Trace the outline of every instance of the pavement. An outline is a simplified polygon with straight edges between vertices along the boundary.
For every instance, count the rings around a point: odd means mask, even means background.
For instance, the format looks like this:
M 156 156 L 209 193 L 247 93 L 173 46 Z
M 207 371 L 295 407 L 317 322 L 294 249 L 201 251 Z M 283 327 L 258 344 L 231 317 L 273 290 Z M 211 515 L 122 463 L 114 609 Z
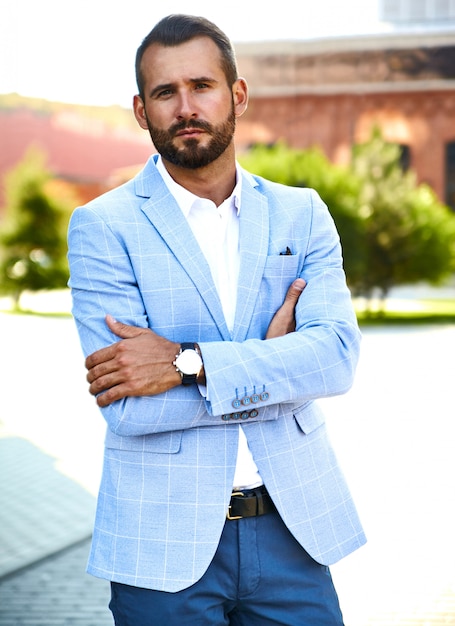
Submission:
M 345 396 L 323 400 L 331 437 L 353 493 L 369 539 L 367 545 L 331 568 L 347 626 L 420 626 L 455 625 L 455 412 L 453 398 L 454 379 L 455 325 L 430 326 L 365 328 L 361 358 L 354 386 Z M 0 406 L 0 626 L 108 626 L 113 624 L 108 608 L 110 584 L 85 574 L 96 496 L 101 469 L 104 428 L 101 417 L 87 391 L 82 356 L 73 322 L 67 317 L 0 315 L 0 335 L 2 396 Z M 65 292 L 55 310 L 66 310 L 70 306 Z M 49 311 L 49 300 L 42 306 Z

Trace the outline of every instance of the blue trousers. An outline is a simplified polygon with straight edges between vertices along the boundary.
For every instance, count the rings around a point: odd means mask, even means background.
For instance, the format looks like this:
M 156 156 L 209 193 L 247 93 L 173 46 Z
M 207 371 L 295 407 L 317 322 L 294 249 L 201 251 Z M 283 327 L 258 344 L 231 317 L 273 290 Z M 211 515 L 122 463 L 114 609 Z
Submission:
M 277 513 L 233 521 L 227 521 L 215 557 L 203 577 L 190 587 L 175 593 L 162 592 L 111 582 L 111 597 L 110 608 L 113 614 L 116 626 L 331 626 L 344 626 L 336 592 L 328 568 L 315 562 L 292 536 Z

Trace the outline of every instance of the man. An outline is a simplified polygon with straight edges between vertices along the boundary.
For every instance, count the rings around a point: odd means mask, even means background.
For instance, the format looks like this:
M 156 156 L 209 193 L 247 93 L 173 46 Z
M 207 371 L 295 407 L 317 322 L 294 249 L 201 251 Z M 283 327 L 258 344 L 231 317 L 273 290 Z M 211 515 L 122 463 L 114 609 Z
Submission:
M 355 509 L 327 437 L 323 416 L 313 400 L 345 392 L 351 385 L 358 356 L 359 334 L 343 272 L 338 235 L 327 209 L 313 190 L 288 188 L 251 175 L 236 164 L 233 139 L 236 119 L 247 109 L 247 82 L 238 76 L 230 40 L 213 24 L 203 18 L 175 15 L 160 21 L 137 49 L 136 70 L 139 93 L 134 99 L 134 114 L 141 127 L 149 131 L 157 152 L 133 180 L 75 211 L 69 229 L 69 255 L 74 314 L 86 359 L 90 387 L 107 423 L 105 459 L 88 572 L 111 581 L 111 607 L 117 626 L 259 625 L 342 625 L 341 611 L 327 566 L 364 544 L 364 537 Z

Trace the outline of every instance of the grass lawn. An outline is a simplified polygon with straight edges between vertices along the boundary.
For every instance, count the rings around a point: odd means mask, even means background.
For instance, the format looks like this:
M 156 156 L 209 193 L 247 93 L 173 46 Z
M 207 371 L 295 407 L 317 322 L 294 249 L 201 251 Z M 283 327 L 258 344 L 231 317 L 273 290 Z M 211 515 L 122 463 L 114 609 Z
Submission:
M 361 325 L 402 324 L 455 323 L 455 298 L 453 299 L 414 299 L 399 300 L 391 299 L 387 300 L 383 312 L 377 308 L 370 312 L 366 311 L 362 302 L 355 301 L 356 314 Z
M 455 298 L 408 298 L 388 298 L 382 311 L 378 302 L 373 301 L 370 312 L 366 311 L 364 299 L 354 299 L 354 305 L 360 325 L 409 324 L 455 324 Z M 35 294 L 25 294 L 21 300 L 22 310 L 16 313 L 30 315 L 64 317 L 70 317 L 71 304 L 69 291 L 65 290 L 61 292 L 42 292 Z M 3 298 L 0 302 L 0 312 L 9 313 L 14 313 L 11 309 L 11 301 Z

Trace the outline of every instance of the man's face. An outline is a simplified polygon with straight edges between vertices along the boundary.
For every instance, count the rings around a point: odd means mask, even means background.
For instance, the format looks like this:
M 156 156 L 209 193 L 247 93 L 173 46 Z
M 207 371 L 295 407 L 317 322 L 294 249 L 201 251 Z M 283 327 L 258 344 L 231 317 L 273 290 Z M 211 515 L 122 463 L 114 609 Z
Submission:
M 167 130 L 153 126 L 147 115 L 147 124 L 154 146 L 163 158 L 175 165 L 185 168 L 194 169 L 208 165 L 219 157 L 226 149 L 232 140 L 235 129 L 236 118 L 232 107 L 230 113 L 225 121 L 215 126 L 206 121 L 197 119 L 183 120 L 174 124 Z M 210 138 L 208 142 L 200 141 L 202 132 Z M 180 145 L 176 139 L 182 137 Z
M 155 44 L 149 47 L 144 54 L 141 65 L 144 82 L 144 102 L 136 95 L 134 104 L 136 117 L 142 128 L 148 128 L 155 147 L 162 157 L 177 166 L 193 169 L 205 166 L 217 159 L 232 142 L 234 133 L 239 98 L 237 80 L 234 87 L 230 89 L 221 66 L 220 50 L 208 37 L 200 37 L 178 46 L 165 47 Z M 246 88 L 242 82 L 240 86 L 241 96 L 246 106 Z

